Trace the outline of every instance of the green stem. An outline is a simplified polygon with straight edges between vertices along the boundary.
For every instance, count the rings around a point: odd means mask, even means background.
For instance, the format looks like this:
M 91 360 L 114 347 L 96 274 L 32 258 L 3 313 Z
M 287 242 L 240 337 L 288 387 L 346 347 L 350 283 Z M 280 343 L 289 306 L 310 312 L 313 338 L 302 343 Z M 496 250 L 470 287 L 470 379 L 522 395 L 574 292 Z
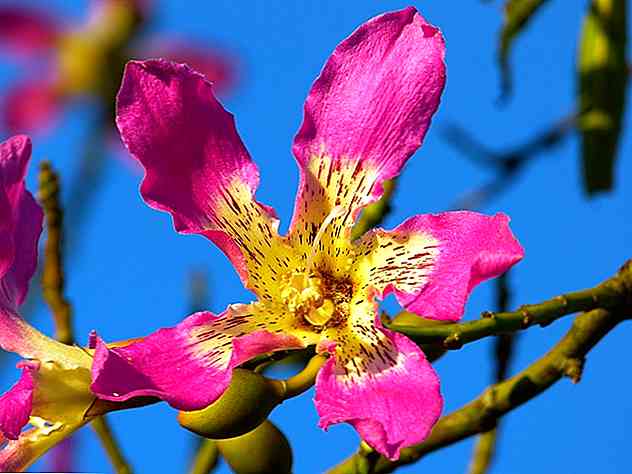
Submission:
M 52 168 L 49 162 L 45 161 L 40 164 L 38 197 L 44 212 L 47 234 L 45 245 L 43 265 L 41 282 L 43 297 L 53 316 L 55 324 L 55 338 L 65 344 L 72 344 L 74 340 L 72 325 L 72 307 L 64 295 L 65 283 L 63 260 L 63 221 L 64 215 L 59 202 L 59 178 L 57 174 Z
M 499 428 L 498 425 L 488 431 L 479 435 L 476 442 L 469 467 L 468 474 L 484 474 L 490 470 L 497 448 Z M 496 364 L 496 371 L 494 382 L 500 382 L 506 379 L 514 347 L 517 334 L 502 334 L 495 337 L 494 346 L 494 357 Z M 509 304 L 510 296 L 509 281 L 509 272 L 507 272 L 495 280 L 496 286 L 496 306 L 500 312 L 507 311 Z
M 72 327 L 73 308 L 65 295 L 65 277 L 63 253 L 64 233 L 64 214 L 59 201 L 60 181 L 58 175 L 49 162 L 45 161 L 40 165 L 38 196 L 44 212 L 47 233 L 41 279 L 43 297 L 53 316 L 55 327 L 56 339 L 65 344 L 70 345 L 74 344 L 74 337 Z M 113 465 L 117 474 L 131 474 L 131 469 L 125 460 L 103 415 L 91 421 L 91 425 L 97 434 Z
M 488 431 L 484 432 L 479 435 L 474 448 L 468 471 L 469 474 L 483 474 L 488 472 L 496 450 L 497 436 L 498 432 L 496 426 Z
M 305 392 L 314 385 L 317 374 L 328 358 L 323 355 L 317 355 L 312 357 L 302 371 L 286 380 L 285 381 L 285 386 L 284 399 L 287 399 L 295 397 Z
M 189 474 L 209 474 L 214 469 L 217 464 L 219 456 L 219 452 L 215 441 L 213 440 L 200 438 L 200 444 L 196 452 Z
M 520 331 L 536 324 L 544 327 L 563 316 L 583 311 L 588 311 L 598 308 L 611 309 L 621 305 L 630 297 L 630 288 L 632 288 L 632 271 L 621 271 L 616 275 L 595 287 L 562 295 L 538 304 L 525 305 L 512 312 L 483 312 L 480 319 L 469 322 L 419 327 L 392 323 L 385 324 L 388 328 L 405 334 L 418 343 L 441 343 L 446 349 L 459 349 L 465 344 L 489 336 Z
M 91 426 L 97 435 L 108 456 L 116 474 L 132 474 L 132 470 L 121 451 L 108 423 L 102 415 L 101 417 L 96 418 L 91 422 Z

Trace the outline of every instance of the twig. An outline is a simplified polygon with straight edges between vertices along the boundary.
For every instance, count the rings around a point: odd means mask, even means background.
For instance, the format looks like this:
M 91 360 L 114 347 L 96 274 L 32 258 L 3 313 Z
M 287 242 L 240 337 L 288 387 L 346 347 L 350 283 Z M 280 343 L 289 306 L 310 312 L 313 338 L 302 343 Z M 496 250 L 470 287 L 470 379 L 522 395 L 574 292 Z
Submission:
M 132 470 L 124 456 L 105 418 L 102 416 L 94 419 L 91 423 L 92 427 L 102 444 L 114 469 L 117 474 L 132 474 Z
M 563 316 L 582 311 L 588 311 L 598 308 L 611 309 L 620 305 L 629 298 L 632 285 L 632 279 L 628 273 L 621 272 L 593 288 L 564 294 L 538 304 L 525 305 L 512 312 L 483 312 L 480 319 L 469 322 L 419 327 L 389 323 L 385 324 L 388 328 L 405 334 L 418 343 L 439 343 L 448 349 L 459 349 L 465 344 L 488 336 L 514 332 L 525 329 L 536 324 L 544 327 Z
M 497 450 L 499 428 L 498 424 L 490 430 L 481 434 L 476 441 L 469 468 L 469 474 L 483 474 L 487 472 L 491 466 L 494 457 Z M 502 334 L 496 337 L 494 343 L 494 358 L 496 362 L 496 368 L 494 382 L 501 382 L 506 378 L 512 356 L 517 335 L 515 332 L 510 334 Z M 510 272 L 509 271 L 504 274 L 495 280 L 496 286 L 496 306 L 499 312 L 503 312 L 507 311 L 509 306 L 510 294 L 508 281 Z
M 63 261 L 63 212 L 59 204 L 59 182 L 57 174 L 53 170 L 49 162 L 43 161 L 40 166 L 38 196 L 45 215 L 47 233 L 41 282 L 43 297 L 50 309 L 55 321 L 55 338 L 65 344 L 72 344 L 74 340 L 71 319 L 71 306 L 65 297 L 64 292 L 65 283 Z
M 64 295 L 65 280 L 63 262 L 63 212 L 59 203 L 59 179 L 57 174 L 52 168 L 49 162 L 43 161 L 40 166 L 38 195 L 44 211 L 47 232 L 42 273 L 42 287 L 43 297 L 53 316 L 55 324 L 56 338 L 61 342 L 69 345 L 75 343 L 72 328 L 72 307 Z M 94 419 L 91 424 L 105 449 L 117 474 L 131 474 L 132 470 L 124 458 L 118 445 L 105 418 L 101 416 Z
M 195 454 L 189 474 L 209 474 L 217 465 L 219 456 L 219 452 L 215 440 L 200 438 L 200 444 Z
M 483 474 L 487 472 L 491 466 L 491 464 L 496 452 L 498 429 L 498 425 L 479 435 L 476 441 L 468 469 L 468 474 Z

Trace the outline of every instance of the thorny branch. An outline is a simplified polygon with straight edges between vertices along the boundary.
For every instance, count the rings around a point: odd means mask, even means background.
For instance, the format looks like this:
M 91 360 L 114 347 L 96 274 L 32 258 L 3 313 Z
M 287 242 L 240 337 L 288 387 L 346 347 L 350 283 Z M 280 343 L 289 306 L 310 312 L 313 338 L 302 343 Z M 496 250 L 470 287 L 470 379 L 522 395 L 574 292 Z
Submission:
M 44 212 L 47 234 L 45 246 L 42 275 L 42 289 L 44 300 L 49 307 L 55 321 L 56 337 L 59 341 L 65 344 L 74 344 L 74 337 L 72 327 L 72 306 L 64 295 L 65 283 L 63 261 L 63 212 L 59 203 L 59 179 L 57 174 L 52 168 L 49 162 L 43 161 L 40 166 L 38 196 Z M 99 416 L 90 423 L 106 451 L 117 474 L 131 474 L 132 470 L 122 453 L 104 416 Z
M 632 315 L 632 260 L 628 260 L 617 275 L 598 287 L 608 284 L 619 288 L 619 297 L 616 304 L 611 303 L 607 308 L 601 307 L 594 308 L 577 316 L 569 331 L 548 353 L 521 372 L 507 380 L 488 387 L 480 396 L 460 409 L 441 418 L 434 428 L 430 436 L 422 443 L 402 450 L 399 460 L 391 461 L 382 457 L 371 463 L 370 470 L 360 470 L 358 466 L 366 466 L 365 455 L 362 450 L 331 470 L 329 474 L 359 474 L 363 472 L 382 473 L 392 472 L 399 466 L 414 463 L 425 455 L 473 435 L 487 431 L 496 424 L 497 420 L 505 414 L 530 400 L 544 391 L 564 376 L 569 377 L 574 383 L 580 380 L 586 355 L 608 332 Z
M 564 294 L 538 304 L 524 305 L 512 312 L 483 312 L 480 319 L 463 323 L 458 323 L 418 327 L 414 326 L 391 323 L 385 323 L 388 328 L 405 334 L 418 343 L 433 343 L 442 344 L 445 349 L 459 349 L 465 344 L 488 336 L 509 333 L 525 329 L 536 324 L 545 327 L 561 317 L 578 312 L 591 310 L 599 308 L 612 309 L 619 306 L 630 297 L 630 275 L 620 272 L 614 276 L 593 288 Z

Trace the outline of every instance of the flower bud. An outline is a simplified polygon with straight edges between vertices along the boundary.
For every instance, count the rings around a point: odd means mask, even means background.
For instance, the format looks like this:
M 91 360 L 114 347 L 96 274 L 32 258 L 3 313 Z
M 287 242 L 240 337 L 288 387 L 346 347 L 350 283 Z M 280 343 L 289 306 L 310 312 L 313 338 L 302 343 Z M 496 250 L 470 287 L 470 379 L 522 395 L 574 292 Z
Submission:
M 178 421 L 185 428 L 201 436 L 212 439 L 218 439 L 231 438 L 245 434 L 254 429 L 266 419 L 274 407 L 283 401 L 284 388 L 282 382 L 271 380 L 251 371 L 237 368 L 233 372 L 232 379 L 229 386 L 219 399 L 204 409 L 190 412 L 181 411 L 178 415 Z
M 292 467 L 292 452 L 288 441 L 282 432 L 267 419 L 255 429 L 250 432 L 238 437 L 217 441 L 218 449 L 235 474 L 290 474 Z
M 445 321 L 428 319 L 408 312 L 401 312 L 393 318 L 392 323 L 396 325 L 419 327 L 425 327 L 445 324 L 451 321 Z M 429 362 L 433 362 L 437 360 L 446 353 L 446 349 L 440 344 L 419 344 L 419 346 L 426 356 L 426 357 Z

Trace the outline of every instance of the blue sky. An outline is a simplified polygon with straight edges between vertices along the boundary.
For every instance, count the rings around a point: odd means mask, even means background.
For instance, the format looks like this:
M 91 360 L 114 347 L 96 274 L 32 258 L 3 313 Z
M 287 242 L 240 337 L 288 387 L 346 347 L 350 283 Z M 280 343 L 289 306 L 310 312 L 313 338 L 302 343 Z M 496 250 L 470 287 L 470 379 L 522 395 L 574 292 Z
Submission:
M 396 1 L 286 2 L 279 0 L 189 2 L 158 1 L 155 30 L 227 48 L 239 56 L 241 77 L 237 89 L 224 103 L 236 116 L 238 130 L 262 173 L 258 199 L 275 207 L 285 229 L 291 214 L 298 177 L 289 147 L 301 120 L 302 105 L 308 89 L 333 48 L 363 22 L 376 14 L 414 4 L 446 37 L 448 79 L 442 102 L 422 149 L 410 160 L 399 182 L 394 209 L 385 222 L 388 229 L 412 214 L 445 210 L 463 193 L 490 180 L 490 172 L 471 163 L 444 141 L 440 129 L 453 121 L 472 131 L 483 142 L 500 148 L 523 141 L 573 110 L 575 94 L 574 60 L 581 17 L 587 2 L 550 2 L 517 42 L 512 59 L 515 77 L 515 96 L 506 106 L 498 106 L 499 76 L 495 62 L 496 38 L 501 19 L 501 2 L 427 0 L 409 3 Z M 175 234 L 168 217 L 145 206 L 137 190 L 141 176 L 122 160 L 111 159 L 105 181 L 80 231 L 79 244 L 69 265 L 68 293 L 76 307 L 76 333 L 82 340 L 95 327 L 106 340 L 134 337 L 179 322 L 187 313 L 187 277 L 194 268 L 208 270 L 212 283 L 210 309 L 220 312 L 227 304 L 250 299 L 225 257 L 204 238 Z M 632 249 L 631 191 L 624 178 L 632 175 L 632 134 L 623 132 L 615 192 L 587 201 L 580 187 L 578 140 L 575 135 L 528 167 L 515 184 L 483 210 L 489 213 L 503 211 L 511 216 L 513 231 L 526 249 L 526 257 L 510 275 L 515 304 L 537 302 L 563 292 L 592 286 L 614 273 Z M 565 380 L 504 419 L 495 473 L 568 472 L 622 472 L 629 467 L 629 443 L 632 427 L 632 383 L 627 375 L 629 326 L 623 324 L 590 354 L 582 382 L 576 386 Z M 185 472 L 193 438 L 176 424 L 175 413 L 165 403 L 139 410 L 117 413 L 109 417 L 137 472 Z M 355 450 L 359 438 L 348 425 L 335 426 L 326 434 L 319 429 L 311 392 L 276 409 L 271 417 L 287 434 L 294 448 L 296 473 L 322 472 Z M 484 340 L 449 354 L 437 363 L 448 413 L 478 395 L 492 380 L 491 343 Z M 87 128 L 89 109 L 80 105 L 68 109 L 58 127 L 34 137 L 34 162 L 49 158 L 70 182 Z M 521 336 L 512 371 L 520 370 L 550 347 L 570 325 L 569 317 L 545 329 L 532 328 Z M 400 472 L 465 472 L 473 443 L 468 440 L 432 455 Z M 91 431 L 81 431 L 78 471 L 109 472 L 110 467 Z M 492 306 L 492 284 L 484 284 L 474 292 L 467 306 L 466 319 Z M 46 1 L 46 5 L 70 18 L 82 16 L 84 2 Z M 0 62 L 0 91 L 23 74 L 17 64 Z M 33 322 L 47 331 L 51 328 L 48 313 L 38 311 Z M 8 388 L 16 373 L 2 373 L 3 384 Z M 36 166 L 32 167 L 29 182 L 33 190 Z

